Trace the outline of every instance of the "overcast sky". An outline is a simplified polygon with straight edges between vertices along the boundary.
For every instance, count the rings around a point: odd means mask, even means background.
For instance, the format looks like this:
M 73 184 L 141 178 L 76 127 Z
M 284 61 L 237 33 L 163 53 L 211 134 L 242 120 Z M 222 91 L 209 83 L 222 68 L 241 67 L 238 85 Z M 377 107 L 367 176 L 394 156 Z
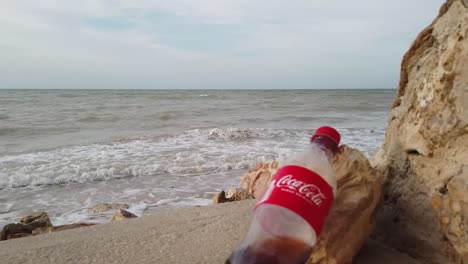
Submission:
M 354 1 L 332 0 L 136 0 L 78 0 L 0 0 L 0 88 L 71 88 L 214 89 L 251 89 L 376 88 L 396 88 L 399 78 L 401 58 L 419 32 L 435 18 L 443 0 L 358 0 Z

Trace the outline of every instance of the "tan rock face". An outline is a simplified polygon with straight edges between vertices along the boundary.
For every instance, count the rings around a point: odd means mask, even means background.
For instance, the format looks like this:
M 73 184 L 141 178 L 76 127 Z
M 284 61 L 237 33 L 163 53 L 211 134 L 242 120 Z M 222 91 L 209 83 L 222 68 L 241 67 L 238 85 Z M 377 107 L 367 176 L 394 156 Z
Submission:
M 214 196 L 213 197 L 213 203 L 215 204 L 219 204 L 224 203 L 229 201 L 227 200 L 225 191 L 221 191 L 221 192 L 217 194 Z
M 255 167 L 251 169 L 245 174 L 241 178 L 241 182 L 240 187 L 246 190 L 256 198 L 260 198 L 266 190 L 269 183 L 276 172 L 279 166 L 278 162 L 273 162 L 269 163 L 258 163 Z
M 397 97 L 393 105 L 383 148 L 373 159 L 373 164 L 386 176 L 385 205 L 378 217 L 378 228 L 375 236 L 382 241 L 423 260 L 427 263 L 446 263 L 468 261 L 468 125 L 468 11 L 466 1 L 458 0 L 449 0 L 442 7 L 438 18 L 419 35 L 403 58 L 400 83 Z
M 7 240 L 9 240 L 19 238 L 30 236 L 32 235 L 29 233 L 16 233 L 14 234 L 9 234 L 6 239 Z
M 376 171 L 371 167 L 370 163 L 364 155 L 356 150 L 345 146 L 341 146 L 341 153 L 337 155 L 333 163 L 336 173 L 338 181 L 337 197 L 335 199 L 334 203 L 316 247 L 307 263 L 311 264 L 352 263 L 353 259 L 368 237 L 373 229 L 373 219 L 378 205 L 381 199 L 382 179 Z M 267 185 L 278 169 L 278 163 L 261 163 L 244 175 L 241 179 L 241 185 L 258 198 L 262 195 Z
M 138 217 L 134 214 L 127 211 L 123 209 L 120 209 L 116 211 L 116 212 L 113 216 L 111 220 L 111 222 L 114 221 L 119 221 L 132 218 L 136 218 Z
M 33 215 L 26 216 L 20 219 L 20 223 L 23 224 L 28 224 L 37 223 L 41 223 L 37 225 L 40 225 L 51 226 L 51 223 L 47 213 L 43 212 L 39 212 L 35 213 L 31 214 Z
M 228 202 L 242 201 L 243 200 L 252 199 L 253 197 L 246 189 L 240 188 L 231 188 L 227 192 L 222 191 L 218 194 L 213 197 L 213 201 L 215 205 L 216 204 Z
M 18 238 L 28 236 L 54 232 L 77 228 L 80 227 L 95 225 L 88 223 L 79 223 L 67 225 L 57 226 L 52 226 L 51 222 L 46 212 L 39 212 L 31 215 L 26 216 L 20 219 L 20 223 L 14 223 L 5 225 L 3 229 L 0 233 L 0 240 L 6 240 Z
M 247 190 L 242 188 L 232 188 L 228 190 L 226 194 L 226 198 L 231 201 L 240 201 L 249 199 L 253 198 L 251 194 L 249 194 Z
M 14 223 L 5 225 L 0 233 L 0 240 L 3 240 L 16 238 L 26 236 L 25 234 L 32 234 L 33 230 L 39 228 L 52 226 L 52 225 L 48 216 L 46 212 L 38 212 L 20 219 L 20 223 Z

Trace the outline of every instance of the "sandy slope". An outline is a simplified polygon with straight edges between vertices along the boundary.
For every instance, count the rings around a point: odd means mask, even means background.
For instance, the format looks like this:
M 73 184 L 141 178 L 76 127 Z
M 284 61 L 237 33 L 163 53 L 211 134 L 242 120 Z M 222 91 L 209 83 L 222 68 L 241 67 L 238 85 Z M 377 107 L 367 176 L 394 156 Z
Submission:
M 245 232 L 249 222 L 251 213 L 252 201 L 247 201 L 207 207 L 199 207 L 170 210 L 141 218 L 90 227 L 0 242 L 0 262 L 4 264 L 9 263 L 222 263 Z M 399 263 L 415 264 L 408 257 L 370 242 L 359 257 L 356 263 L 360 264 L 379 263 Z

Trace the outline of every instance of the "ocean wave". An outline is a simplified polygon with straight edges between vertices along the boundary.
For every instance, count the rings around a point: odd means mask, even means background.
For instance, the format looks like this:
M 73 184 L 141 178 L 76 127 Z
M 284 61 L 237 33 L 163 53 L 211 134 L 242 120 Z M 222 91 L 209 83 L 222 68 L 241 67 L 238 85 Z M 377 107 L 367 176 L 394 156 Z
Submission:
M 86 116 L 88 117 L 81 118 L 76 121 L 80 122 L 83 122 L 88 123 L 93 122 L 97 122 L 102 121 L 96 116 Z
M 0 136 L 4 136 L 17 133 L 23 129 L 24 128 L 16 127 L 0 127 Z
M 10 118 L 8 115 L 6 115 L 0 114 L 0 120 L 6 120 Z
M 229 128 L 224 128 L 202 129 L 196 129 L 187 131 L 186 134 L 195 136 L 199 136 L 204 137 L 210 139 L 236 139 L 259 138 L 271 138 L 289 136 L 298 136 L 303 134 L 306 132 L 303 130 L 288 130 L 276 129 L 254 128 L 238 128 L 233 127 Z
M 66 94 L 61 94 L 57 95 L 57 97 L 68 98 L 73 98 L 82 97 L 86 95 L 79 94 L 65 93 Z
M 119 118 L 115 116 L 102 116 L 102 117 L 94 115 L 90 115 L 85 117 L 84 117 L 77 120 L 78 122 L 87 123 L 107 122 L 114 122 L 119 120 Z
M 159 120 L 164 121 L 166 121 L 171 120 L 176 118 L 177 117 L 173 114 L 169 113 L 164 113 L 159 116 Z
M 9 213 L 14 205 L 14 203 L 4 203 L 0 202 L 0 214 L 4 214 Z
M 189 177 L 222 171 L 241 169 L 247 169 L 257 162 L 282 159 L 292 153 L 304 148 L 309 143 L 308 138 L 312 132 L 307 130 L 261 129 L 231 128 L 215 128 L 190 130 L 175 136 L 161 138 L 145 137 L 115 142 L 108 144 L 97 144 L 68 147 L 47 151 L 6 156 L 0 157 L 0 189 L 30 186 L 91 182 L 143 176 L 159 177 L 166 175 L 176 175 Z M 377 148 L 383 137 L 383 129 L 341 129 L 343 142 L 359 148 L 368 154 Z

